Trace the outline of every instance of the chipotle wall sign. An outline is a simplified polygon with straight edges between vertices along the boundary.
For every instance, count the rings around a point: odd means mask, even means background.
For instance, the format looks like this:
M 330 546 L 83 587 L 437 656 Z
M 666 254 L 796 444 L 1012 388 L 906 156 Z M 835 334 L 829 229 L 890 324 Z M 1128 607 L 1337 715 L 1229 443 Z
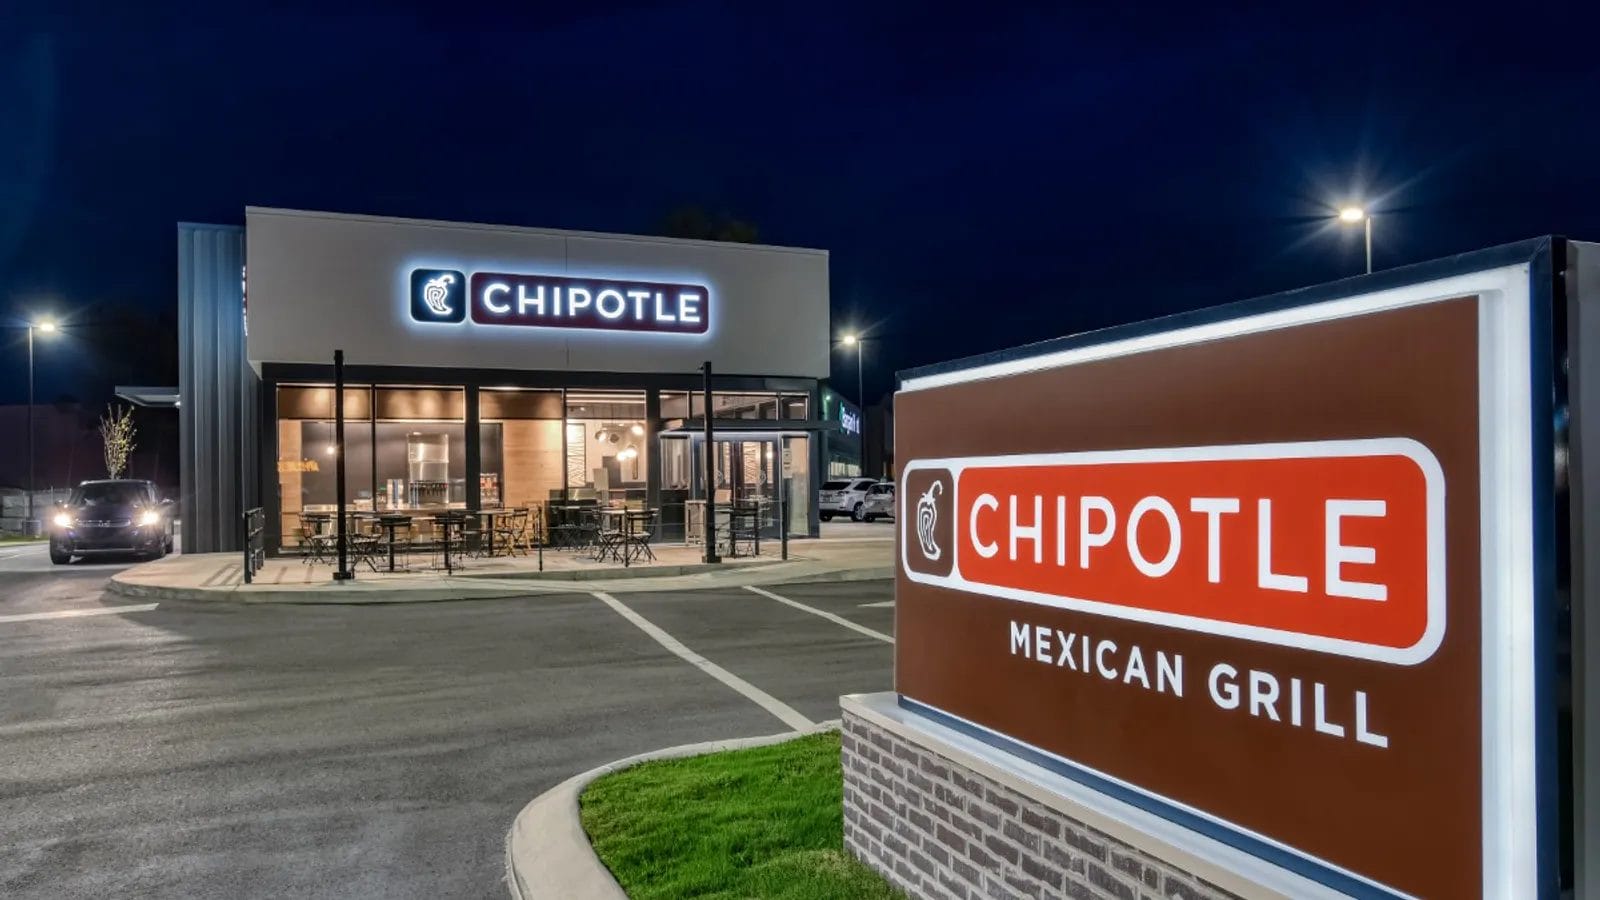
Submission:
M 1485 482 L 1486 455 L 1505 477 L 1520 472 L 1487 430 L 1509 428 L 1515 410 L 1487 400 L 1485 348 L 1510 338 L 1479 331 L 1515 301 L 1503 293 L 1439 295 L 1419 288 L 1417 301 L 1302 315 L 1287 328 L 1244 318 L 1192 340 L 1181 333 L 1036 360 L 908 376 L 896 401 L 896 444 L 901 449 L 896 684 L 905 704 L 1130 803 L 1343 893 L 1377 896 L 1473 897 L 1496 893 L 1514 868 L 1519 816 L 1531 816 L 1531 787 L 1483 762 L 1523 740 L 1503 731 L 1518 699 L 1485 690 L 1485 666 L 1501 666 L 1515 637 L 1483 628 L 1485 612 L 1532 602 L 1495 571 L 1524 535 L 1487 548 L 1484 513 L 1527 498 L 1528 485 Z
M 458 324 L 468 319 L 480 325 L 704 335 L 710 330 L 712 297 L 706 285 L 542 274 L 425 269 L 414 269 L 411 274 L 411 315 L 415 321 L 434 324 Z

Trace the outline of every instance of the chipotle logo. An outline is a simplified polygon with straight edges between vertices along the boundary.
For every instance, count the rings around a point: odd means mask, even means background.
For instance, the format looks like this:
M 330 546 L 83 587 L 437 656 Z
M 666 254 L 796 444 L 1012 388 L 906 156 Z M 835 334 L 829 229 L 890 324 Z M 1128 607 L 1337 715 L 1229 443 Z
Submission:
M 1415 665 L 1431 657 L 1445 636 L 1444 479 L 1435 455 L 1416 440 L 1382 439 L 980 457 L 917 461 L 908 465 L 899 497 L 903 568 L 914 582 L 1105 616 L 1400 665 Z

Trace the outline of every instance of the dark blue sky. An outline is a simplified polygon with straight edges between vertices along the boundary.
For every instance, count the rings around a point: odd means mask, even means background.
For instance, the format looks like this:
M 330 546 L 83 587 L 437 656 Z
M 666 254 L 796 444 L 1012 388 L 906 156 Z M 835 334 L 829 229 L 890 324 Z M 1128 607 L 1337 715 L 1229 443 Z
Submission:
M 930 6 L 649 3 L 552 15 L 480 13 L 458 4 L 450 15 L 315 10 L 248 19 L 211 4 L 169 13 L 140 3 L 24 3 L 0 37 L 0 302 L 14 318 L 42 305 L 101 322 L 124 305 L 155 313 L 174 306 L 175 221 L 239 222 L 246 204 L 647 233 L 674 207 L 692 203 L 755 222 L 764 242 L 829 248 L 835 325 L 867 324 L 883 339 L 868 346 L 868 395 L 891 388 L 893 369 L 1342 277 L 1362 267 L 1358 234 L 1326 224 L 1330 204 L 1358 194 L 1374 198 L 1379 268 L 1548 232 L 1600 239 L 1600 81 L 1591 8 L 1287 4 L 1266 13 L 1210 15 L 1206 4 L 1120 4 L 1117 11 Z M 93 379 L 139 380 L 136 362 L 99 362 L 51 344 L 41 396 Z M 836 355 L 840 388 L 854 394 L 854 358 Z M 21 356 L 5 370 L 11 397 L 20 396 Z

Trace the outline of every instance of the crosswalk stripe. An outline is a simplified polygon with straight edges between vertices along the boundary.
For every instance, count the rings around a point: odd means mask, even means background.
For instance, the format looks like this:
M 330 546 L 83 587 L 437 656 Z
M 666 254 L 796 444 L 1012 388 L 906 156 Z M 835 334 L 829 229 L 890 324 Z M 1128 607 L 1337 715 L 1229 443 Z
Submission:
M 60 619 L 152 611 L 158 607 L 159 603 L 127 605 L 99 608 L 58 610 L 45 612 L 6 615 L 0 616 L 0 623 L 5 623 Z

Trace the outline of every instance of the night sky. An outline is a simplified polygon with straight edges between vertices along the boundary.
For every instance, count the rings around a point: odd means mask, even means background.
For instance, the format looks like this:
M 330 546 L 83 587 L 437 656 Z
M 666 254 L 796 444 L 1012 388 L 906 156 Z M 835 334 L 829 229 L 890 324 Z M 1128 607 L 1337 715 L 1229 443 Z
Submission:
M 580 3 L 564 15 L 450 14 L 302 12 L 248 20 L 215 3 L 165 13 L 143 3 L 0 3 L 0 302 L 13 323 L 45 307 L 87 323 L 175 313 L 175 222 L 241 222 L 245 204 L 650 234 L 672 208 L 690 204 L 755 223 L 762 242 L 830 249 L 835 328 L 866 327 L 868 396 L 891 389 L 894 369 L 1353 275 L 1363 267 L 1358 231 L 1328 222 L 1333 205 L 1352 197 L 1372 200 L 1378 268 L 1547 233 L 1600 240 L 1600 75 L 1593 13 L 1580 6 L 1367 8 L 1354 4 L 1288 4 L 1266 13 L 1211 16 L 1208 4 L 1119 4 L 1119 11 L 1015 10 L 971 3 L 963 14 L 933 15 L 927 3 L 900 6 L 641 3 L 602 12 Z M 41 348 L 41 398 L 115 381 L 150 381 L 162 370 L 143 347 L 115 359 L 82 337 Z M 23 354 L 10 353 L 0 402 L 22 398 Z M 837 384 L 854 395 L 854 358 L 835 354 Z

